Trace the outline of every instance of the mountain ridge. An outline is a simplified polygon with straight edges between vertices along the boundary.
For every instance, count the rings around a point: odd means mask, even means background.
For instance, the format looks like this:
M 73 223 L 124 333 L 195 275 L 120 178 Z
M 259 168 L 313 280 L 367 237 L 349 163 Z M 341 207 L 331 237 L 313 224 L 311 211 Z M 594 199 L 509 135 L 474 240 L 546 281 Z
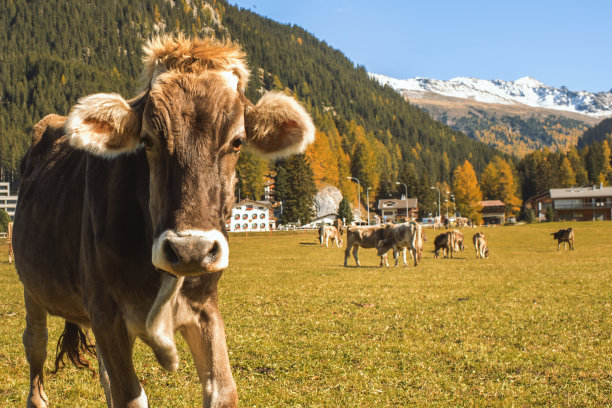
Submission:
M 538 80 L 528 76 L 520 78 L 514 81 L 494 80 L 488 80 L 466 77 L 458 77 L 447 80 L 441 80 L 419 77 L 407 79 L 397 79 L 380 74 L 370 73 L 370 76 L 382 84 L 387 84 L 412 101 L 421 98 L 423 94 L 429 93 L 486 103 L 492 103 L 510 105 L 524 105 L 536 108 L 552 109 L 560 111 L 577 113 L 600 119 L 612 116 L 612 91 L 595 93 L 584 91 L 571 91 L 565 87 L 557 88 L 546 85 Z

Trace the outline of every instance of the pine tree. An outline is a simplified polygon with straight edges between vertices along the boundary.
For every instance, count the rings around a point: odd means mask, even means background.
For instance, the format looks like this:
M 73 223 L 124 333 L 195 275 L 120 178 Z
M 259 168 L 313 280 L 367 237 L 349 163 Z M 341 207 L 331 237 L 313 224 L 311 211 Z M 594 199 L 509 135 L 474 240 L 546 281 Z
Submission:
M 280 221 L 281 223 L 298 222 L 303 225 L 309 222 L 313 216 L 313 200 L 316 193 L 316 187 L 312 170 L 304 154 L 297 154 L 290 157 L 277 165 L 277 173 L 275 185 L 276 194 L 278 200 L 283 202 L 283 211 Z
M 345 224 L 349 224 L 353 221 L 353 217 L 351 209 L 349 203 L 346 198 L 347 197 L 343 197 L 339 204 L 338 215 L 339 218 L 342 219 Z
M 463 165 L 456 168 L 453 174 L 453 189 L 455 196 L 457 208 L 463 217 L 469 218 L 473 223 L 478 224 L 481 220 L 481 212 L 482 206 L 480 203 L 482 200 L 482 193 L 479 186 L 474 169 L 470 162 L 466 160 Z

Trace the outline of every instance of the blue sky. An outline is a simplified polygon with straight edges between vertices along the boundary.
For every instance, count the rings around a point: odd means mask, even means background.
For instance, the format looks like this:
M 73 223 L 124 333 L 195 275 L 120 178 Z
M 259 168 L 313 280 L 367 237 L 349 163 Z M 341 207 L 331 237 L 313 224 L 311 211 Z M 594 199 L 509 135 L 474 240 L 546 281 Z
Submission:
M 612 90 L 612 0 L 551 1 L 547 0 L 478 1 L 468 0 L 382 0 L 376 1 L 354 0 L 229 0 L 229 2 L 282 23 L 296 24 L 343 53 L 356 64 L 365 66 L 368 71 L 403 79 L 417 76 L 442 79 L 464 76 L 487 79 L 515 80 L 524 76 L 531 76 L 548 85 L 559 87 L 564 85 L 573 91 L 585 90 L 593 92 Z

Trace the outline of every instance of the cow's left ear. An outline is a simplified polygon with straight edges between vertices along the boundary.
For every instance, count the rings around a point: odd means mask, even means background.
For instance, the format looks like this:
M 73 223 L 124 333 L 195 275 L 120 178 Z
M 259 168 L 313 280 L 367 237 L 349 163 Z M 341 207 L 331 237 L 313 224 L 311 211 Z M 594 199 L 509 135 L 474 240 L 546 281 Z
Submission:
M 245 116 L 245 124 L 248 142 L 255 151 L 265 158 L 272 159 L 285 157 L 295 153 L 304 152 L 308 145 L 314 141 L 315 135 L 315 129 L 311 117 L 302 106 L 295 99 L 278 92 L 270 92 L 263 96 L 255 106 L 247 106 Z
M 140 116 L 136 110 L 132 108 L 128 102 L 118 94 L 93 94 L 80 99 L 77 104 L 72 108 L 65 125 L 65 129 L 71 145 L 100 157 L 112 158 L 121 154 L 133 152 L 139 147 L 141 120 Z

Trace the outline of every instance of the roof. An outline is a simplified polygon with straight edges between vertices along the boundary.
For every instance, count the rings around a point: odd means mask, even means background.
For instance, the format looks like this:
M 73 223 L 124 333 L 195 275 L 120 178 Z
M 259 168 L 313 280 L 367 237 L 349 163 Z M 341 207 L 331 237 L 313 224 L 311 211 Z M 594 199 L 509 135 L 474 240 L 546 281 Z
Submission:
M 485 200 L 480 202 L 480 204 L 484 207 L 504 206 L 505 206 L 505 203 L 499 200 Z
M 580 198 L 603 197 L 612 197 L 612 187 L 605 187 L 601 186 L 576 187 L 556 189 L 550 189 L 551 199 L 571 198 Z
M 247 204 L 257 205 L 261 206 L 270 207 L 273 205 L 270 202 L 266 201 L 265 201 L 244 200 L 243 201 L 236 203 L 234 203 L 233 207 L 238 207 Z
M 409 198 L 407 199 L 382 199 L 378 201 L 377 207 L 379 210 L 392 208 L 395 209 L 406 209 L 406 203 L 408 204 L 408 208 L 417 208 L 417 198 Z

